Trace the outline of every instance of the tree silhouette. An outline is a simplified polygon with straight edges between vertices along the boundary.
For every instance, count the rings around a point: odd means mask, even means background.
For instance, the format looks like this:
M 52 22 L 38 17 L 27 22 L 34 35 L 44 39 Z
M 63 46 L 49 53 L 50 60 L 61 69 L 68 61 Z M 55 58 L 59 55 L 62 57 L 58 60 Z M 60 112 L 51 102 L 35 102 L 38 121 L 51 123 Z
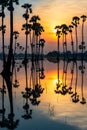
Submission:
M 32 55 L 32 59 L 34 59 L 34 56 L 36 60 L 37 59 L 39 58 L 39 45 L 40 47 L 39 43 L 40 37 L 41 34 L 44 30 L 42 26 L 38 21 L 40 21 L 40 20 L 39 16 L 34 15 L 34 16 L 31 17 L 30 21 L 32 24 L 32 28 L 33 32 L 32 37 L 31 49 L 32 53 L 31 51 Z
M 76 40 L 76 53 L 78 53 L 78 38 L 77 33 L 77 29 L 79 22 L 80 18 L 76 16 L 75 15 L 72 19 L 72 23 L 75 28 L 75 32 Z
M 25 17 L 26 23 L 24 25 L 23 23 L 22 30 L 25 30 L 26 39 L 25 52 L 25 57 L 23 62 L 25 63 L 28 62 L 27 55 L 28 41 L 28 36 L 31 30 L 31 25 L 29 23 L 28 25 L 29 13 L 32 13 L 32 7 L 31 9 L 32 5 L 31 4 L 27 4 L 27 3 L 21 6 L 25 9 L 25 13 L 23 15 L 24 19 Z

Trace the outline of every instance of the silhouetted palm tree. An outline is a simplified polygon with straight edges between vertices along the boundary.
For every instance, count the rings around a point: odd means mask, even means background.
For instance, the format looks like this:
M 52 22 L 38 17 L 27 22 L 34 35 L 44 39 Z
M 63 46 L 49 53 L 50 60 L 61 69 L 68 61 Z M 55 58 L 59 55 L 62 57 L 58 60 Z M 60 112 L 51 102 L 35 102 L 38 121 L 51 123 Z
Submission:
M 55 28 L 56 30 L 57 42 L 57 46 L 58 56 L 57 54 L 58 58 L 57 56 L 59 62 L 59 53 L 60 49 L 59 51 L 60 47 L 59 49 L 60 40 L 60 36 L 61 32 L 60 29 L 61 27 L 60 26 L 56 26 Z
M 71 25 L 69 25 L 69 30 L 71 37 L 71 44 L 72 48 L 73 58 L 74 60 L 74 44 L 72 32 L 73 26 Z
M 66 24 L 62 24 L 61 26 L 63 38 L 63 52 L 67 52 L 67 37 L 66 37 L 68 30 L 68 26 Z M 68 57 L 67 56 L 67 58 L 68 58 Z
M 44 30 L 40 23 L 37 22 L 40 20 L 39 16 L 34 15 L 34 16 L 31 17 L 30 22 L 33 23 L 32 26 L 33 33 L 32 36 L 32 44 L 31 45 L 32 57 L 33 59 L 33 55 L 35 55 L 37 59 L 39 55 L 39 44 L 40 36 L 41 34 Z
M 82 44 L 84 44 L 84 23 L 86 20 L 87 16 L 86 15 L 82 15 L 81 17 L 82 21 Z
M 28 36 L 31 30 L 31 25 L 29 23 L 28 25 L 29 13 L 32 13 L 32 7 L 31 9 L 32 5 L 31 4 L 27 4 L 27 3 L 21 6 L 26 10 L 24 14 L 23 15 L 24 19 L 25 17 L 26 23 L 24 25 L 23 23 L 22 30 L 25 30 L 26 40 L 25 53 L 24 63 L 27 62 L 28 58 L 27 60 L 27 54 L 28 40 Z
M 72 23 L 75 28 L 75 32 L 76 40 L 76 55 L 78 52 L 78 38 L 77 33 L 77 29 L 79 22 L 80 18 L 76 16 L 75 15 L 72 19 Z

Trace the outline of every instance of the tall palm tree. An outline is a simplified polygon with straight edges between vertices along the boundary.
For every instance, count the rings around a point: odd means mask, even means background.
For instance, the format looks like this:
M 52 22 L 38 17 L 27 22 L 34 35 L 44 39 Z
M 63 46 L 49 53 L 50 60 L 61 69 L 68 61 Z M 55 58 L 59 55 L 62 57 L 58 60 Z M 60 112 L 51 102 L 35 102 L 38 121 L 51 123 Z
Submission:
M 82 44 L 84 44 L 84 23 L 86 20 L 87 16 L 86 15 L 82 15 L 81 17 L 82 21 Z
M 38 56 L 35 57 L 38 57 L 39 53 L 39 44 L 40 36 L 41 34 L 44 30 L 42 26 L 38 21 L 40 21 L 40 20 L 39 16 L 34 15 L 34 16 L 31 17 L 30 21 L 32 24 L 32 28 L 33 32 L 32 37 L 32 47 L 31 45 L 32 55 L 34 54 Z
M 36 46 L 35 43 L 36 45 L 35 40 L 35 27 L 37 22 L 40 21 L 40 17 L 37 15 L 33 15 L 35 16 L 32 16 L 29 22 L 32 23 L 32 30 L 33 30 L 32 34 L 31 47 L 32 59 L 33 60 L 35 56 L 34 55 L 34 54 L 36 50 Z
M 72 46 L 72 53 L 73 53 L 73 56 L 74 56 L 74 41 L 73 41 L 72 29 L 73 29 L 73 26 L 72 25 L 69 25 L 68 29 L 69 28 L 69 31 L 71 36 L 71 46 Z M 74 57 L 73 58 L 74 58 Z
M 24 14 L 23 15 L 24 19 L 25 17 L 26 23 L 24 25 L 23 23 L 22 30 L 25 30 L 26 39 L 25 52 L 25 56 L 24 61 L 27 62 L 27 54 L 28 40 L 28 36 L 31 30 L 30 27 L 31 29 L 31 25 L 29 23 L 28 25 L 29 13 L 32 13 L 32 7 L 31 9 L 32 5 L 31 4 L 27 4 L 27 3 L 21 6 L 26 10 Z
M 64 59 L 67 58 L 68 61 L 67 48 L 67 37 L 66 37 L 68 33 L 69 30 L 67 25 L 66 24 L 62 24 L 61 27 L 63 38 L 63 47 Z
M 77 33 L 77 29 L 79 22 L 80 18 L 76 16 L 75 15 L 72 19 L 72 23 L 75 28 L 76 41 L 76 55 L 77 57 L 78 49 L 78 38 Z
M 60 39 L 61 31 L 60 30 L 60 26 L 57 26 L 55 27 L 56 31 L 57 41 L 57 45 L 58 57 L 57 57 L 59 60 L 59 53 L 60 49 L 59 51 L 60 47 L 59 49 Z
M 2 31 L 2 45 L 3 59 L 3 67 L 5 62 L 6 62 L 5 55 L 5 49 L 4 51 L 5 47 L 4 48 L 5 44 L 4 46 L 5 42 L 5 38 L 4 40 L 5 37 L 6 25 L 4 25 L 5 13 L 4 11 L 8 4 L 8 0 L 1 0 L 0 2 L 1 8 L 0 17 L 2 17 L 2 18 L 1 22 L 2 20 L 2 25 L 0 27 L 0 31 Z

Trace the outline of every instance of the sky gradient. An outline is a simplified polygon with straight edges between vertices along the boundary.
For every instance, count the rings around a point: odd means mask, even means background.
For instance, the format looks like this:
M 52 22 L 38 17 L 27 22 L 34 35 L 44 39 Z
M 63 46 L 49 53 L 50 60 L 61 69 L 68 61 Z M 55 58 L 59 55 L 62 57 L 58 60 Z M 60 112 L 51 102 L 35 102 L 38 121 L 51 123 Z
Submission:
M 71 23 L 72 19 L 73 16 L 77 16 L 79 17 L 84 14 L 85 16 L 87 13 L 87 0 L 55 0 L 23 0 L 19 0 L 20 5 L 18 7 L 17 5 L 15 6 L 14 17 L 14 30 L 16 30 L 20 32 L 19 42 L 20 40 L 21 44 L 24 44 L 25 37 L 24 32 L 21 31 L 22 23 L 23 25 L 25 21 L 22 15 L 24 13 L 24 9 L 21 8 L 21 5 L 25 3 L 33 4 L 32 5 L 33 12 L 32 15 L 39 15 L 39 16 L 41 19 L 40 23 L 41 23 L 44 28 L 45 32 L 42 34 L 42 38 L 44 38 L 46 42 L 45 45 L 45 53 L 52 50 L 56 50 L 57 45 L 56 40 L 57 39 L 55 34 L 54 29 L 56 25 L 60 25 L 64 23 L 66 23 L 68 26 Z M 7 32 L 9 32 L 9 13 L 10 12 L 6 11 L 6 20 L 7 28 Z M 7 34 L 6 37 L 8 39 L 9 39 Z

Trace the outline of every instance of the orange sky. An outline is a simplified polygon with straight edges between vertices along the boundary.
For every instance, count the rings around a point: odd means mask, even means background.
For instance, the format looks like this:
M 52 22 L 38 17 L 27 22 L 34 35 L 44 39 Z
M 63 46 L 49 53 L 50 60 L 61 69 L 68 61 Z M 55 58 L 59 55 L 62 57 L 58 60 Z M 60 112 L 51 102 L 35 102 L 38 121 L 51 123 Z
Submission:
M 33 12 L 32 15 L 39 15 L 41 19 L 41 23 L 45 30 L 46 31 L 42 34 L 42 38 L 44 38 L 46 42 L 45 49 L 46 54 L 47 52 L 52 50 L 56 50 L 57 45 L 56 40 L 56 36 L 54 32 L 54 29 L 56 25 L 60 25 L 64 23 L 68 24 L 69 25 L 71 23 L 73 15 L 74 16 L 79 16 L 79 17 L 84 14 L 86 15 L 87 13 L 87 9 L 86 4 L 87 6 L 87 0 L 56 0 L 36 0 L 24 0 L 26 1 L 20 0 L 20 4 L 19 6 L 15 6 L 14 17 L 14 30 L 18 30 L 20 33 L 20 35 L 19 40 L 22 45 L 24 44 L 25 36 L 23 34 L 25 33 L 21 31 L 22 24 L 24 24 L 24 19 L 22 17 L 23 12 L 24 14 L 24 9 L 21 8 L 21 5 L 25 3 L 33 4 L 32 5 Z M 9 29 L 8 25 L 9 27 L 8 21 L 9 23 L 9 13 L 6 9 L 6 17 L 7 31 L 7 33 Z M 6 35 L 6 38 L 9 39 L 8 36 L 10 35 Z M 7 39 L 6 42 L 9 42 Z M 0 36 L 1 38 L 1 34 Z

